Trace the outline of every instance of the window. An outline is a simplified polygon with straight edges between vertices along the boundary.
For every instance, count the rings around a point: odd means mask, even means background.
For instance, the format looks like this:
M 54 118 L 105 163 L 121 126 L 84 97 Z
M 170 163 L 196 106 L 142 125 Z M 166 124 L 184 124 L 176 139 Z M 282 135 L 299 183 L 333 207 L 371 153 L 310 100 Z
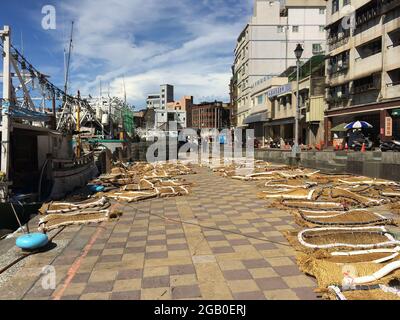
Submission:
M 320 8 L 319 10 L 319 14 L 321 14 L 321 15 L 325 14 L 325 8 Z
M 343 6 L 347 6 L 346 5 L 350 4 L 351 1 L 349 0 L 343 0 Z
M 259 95 L 258 97 L 257 95 L 257 103 L 258 105 L 263 104 L 263 95 Z
M 319 31 L 322 32 L 326 31 L 325 30 L 325 26 L 324 25 L 320 25 L 319 27 Z
M 284 31 L 284 27 L 282 26 L 277 26 L 277 32 L 279 33 L 283 33 Z
M 293 26 L 292 27 L 292 32 L 297 32 L 295 33 L 299 32 L 299 26 L 295 25 Z
M 317 43 L 312 45 L 312 50 L 313 54 L 317 54 L 322 52 L 322 47 L 320 43 Z
M 400 84 L 400 68 L 399 68 L 387 72 L 390 78 L 390 83 L 387 84 L 390 86 L 396 85 Z
M 338 11 L 339 9 L 339 0 L 333 0 L 332 3 L 332 14 Z

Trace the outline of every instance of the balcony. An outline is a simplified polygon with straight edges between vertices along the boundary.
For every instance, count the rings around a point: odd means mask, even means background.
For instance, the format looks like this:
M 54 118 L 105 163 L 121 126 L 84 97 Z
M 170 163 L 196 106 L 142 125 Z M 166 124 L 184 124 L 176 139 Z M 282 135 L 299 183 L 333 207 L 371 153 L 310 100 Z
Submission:
M 396 98 L 400 97 L 400 82 L 393 82 L 395 83 L 390 83 L 386 84 L 386 94 L 385 98 L 388 99 Z
M 399 45 L 395 47 L 391 46 L 388 47 L 386 53 L 386 64 L 385 69 L 390 70 L 395 69 L 400 67 L 400 45 Z
M 382 69 L 382 53 L 378 53 L 365 58 L 357 58 L 355 61 L 354 66 L 353 77 L 356 78 L 362 78 L 370 75 L 376 72 L 380 72 Z
M 345 32 L 347 33 L 340 33 L 342 34 L 332 36 L 327 38 L 327 43 L 329 46 L 329 51 L 332 51 L 348 43 L 350 36 L 349 32 Z
M 348 101 L 351 99 L 351 95 L 348 93 L 343 93 L 345 94 L 341 94 L 341 96 L 337 96 L 328 95 L 327 99 L 325 100 L 328 102 L 329 108 L 330 109 L 342 107 L 344 107 L 348 105 Z
M 374 90 L 378 90 L 381 88 L 378 85 L 378 84 L 372 82 L 360 86 L 354 87 L 354 94 L 359 94 Z
M 386 13 L 387 12 L 394 9 L 396 7 L 400 5 L 399 1 L 397 0 L 379 0 L 380 3 L 382 7 L 382 13 Z
M 347 72 L 349 68 L 349 61 L 347 60 L 340 63 L 330 65 L 330 69 L 329 67 L 327 74 L 328 72 L 329 77 L 335 77 L 339 75 Z
M 356 20 L 356 28 L 360 28 L 363 25 L 367 23 L 373 19 L 380 15 L 381 11 L 380 7 L 376 6 L 377 7 L 372 7 L 369 9 L 363 12 L 357 13 Z

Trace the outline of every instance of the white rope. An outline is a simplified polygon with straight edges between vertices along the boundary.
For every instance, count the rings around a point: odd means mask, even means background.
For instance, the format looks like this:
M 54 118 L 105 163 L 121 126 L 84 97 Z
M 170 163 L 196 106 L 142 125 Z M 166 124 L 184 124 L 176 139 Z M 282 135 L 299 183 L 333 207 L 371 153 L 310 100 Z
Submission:
M 67 206 L 68 208 L 52 210 L 46 210 L 46 213 L 49 214 L 64 213 L 81 209 L 91 208 L 99 206 L 101 206 L 101 207 L 107 203 L 107 200 L 104 196 L 100 199 L 92 202 L 86 203 L 70 203 L 66 202 L 58 203 L 51 203 L 50 206 L 51 208 L 51 205 L 63 206 Z
M 304 209 L 304 207 L 308 207 L 311 205 L 317 207 L 323 208 L 323 204 L 324 205 L 331 207 L 328 209 L 340 209 L 344 210 L 344 205 L 338 202 L 320 201 L 290 201 L 290 199 L 287 199 L 282 201 L 283 204 L 290 207 L 295 207 L 293 206 L 299 207 L 303 206 Z
M 299 194 L 301 195 L 292 194 L 298 191 L 305 191 L 303 192 L 307 191 L 302 189 L 300 190 L 290 190 L 290 191 L 286 193 L 280 192 L 282 193 L 274 193 L 266 194 L 265 197 L 268 198 L 279 198 L 289 200 L 289 199 L 300 200 L 312 200 L 312 196 L 315 191 L 315 189 L 310 190 L 310 191 L 305 194 Z
M 357 201 L 364 202 L 366 202 L 365 205 L 371 204 L 376 204 L 378 205 L 384 202 L 384 199 L 379 199 L 379 200 L 368 197 L 355 193 L 344 188 L 337 187 L 334 189 L 344 191 L 351 194 L 345 194 L 347 193 L 337 195 L 334 197 L 340 197 L 340 196 L 344 197 L 348 197 Z
M 396 295 L 400 297 L 400 290 L 396 288 L 391 287 L 381 284 L 379 286 L 381 290 L 387 293 L 390 293 Z
M 400 261 L 395 261 L 386 265 L 382 268 L 371 275 L 359 277 L 353 279 L 353 283 L 357 285 L 358 284 L 363 284 L 379 280 L 392 272 L 400 268 Z
M 387 231 L 385 227 L 379 226 L 374 227 L 326 227 L 311 229 L 304 229 L 298 233 L 298 241 L 304 246 L 308 248 L 319 249 L 326 249 L 338 247 L 361 248 L 367 249 L 372 248 L 382 247 L 394 245 L 399 245 L 400 241 L 395 240 Z M 303 238 L 304 233 L 313 233 L 321 231 L 362 231 L 366 232 L 371 231 L 377 231 L 385 232 L 384 234 L 388 239 L 389 241 L 372 244 L 358 244 L 342 243 L 320 244 L 321 245 L 307 243 Z
M 373 263 L 377 263 L 377 264 L 391 260 L 397 256 L 398 256 L 400 251 L 400 247 L 398 246 L 392 249 L 379 249 L 359 250 L 343 252 L 331 252 L 332 257 L 333 256 L 347 256 L 362 255 L 378 253 L 392 253 L 391 255 L 378 259 L 372 261 Z
M 304 217 L 311 219 L 313 218 L 324 219 L 336 217 L 343 215 L 351 214 L 358 211 L 359 212 L 367 211 L 368 210 L 362 209 L 353 209 L 349 211 L 337 212 L 333 213 L 335 214 L 327 215 L 322 215 L 318 216 L 314 215 L 307 215 L 304 213 L 311 213 L 312 211 L 303 210 L 299 210 L 302 215 L 303 213 Z M 368 211 L 368 213 L 372 214 L 382 219 L 386 220 L 388 218 L 376 212 L 370 212 Z M 327 212 L 325 211 L 318 211 L 321 212 Z M 327 211 L 330 213 L 332 212 Z

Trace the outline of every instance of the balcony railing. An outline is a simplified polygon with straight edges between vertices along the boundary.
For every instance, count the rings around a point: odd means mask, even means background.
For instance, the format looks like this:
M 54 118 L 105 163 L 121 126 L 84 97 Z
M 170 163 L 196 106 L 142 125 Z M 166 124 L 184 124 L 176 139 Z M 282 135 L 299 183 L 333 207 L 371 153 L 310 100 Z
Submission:
M 328 38 L 327 41 L 330 51 L 334 50 L 335 49 L 348 43 L 350 36 L 350 32 L 348 31 L 346 32 L 338 34 L 340 35 L 335 35 Z
M 337 103 L 348 100 L 352 97 L 351 96 L 349 93 L 345 93 L 340 96 L 336 96 L 328 95 L 327 99 L 326 99 L 328 103 Z
M 358 14 L 357 13 L 356 20 L 356 28 L 357 28 L 371 20 L 378 16 L 381 12 L 381 7 L 379 6 L 375 6 L 377 7 L 373 7 L 365 11 Z
M 347 60 L 348 61 L 343 61 L 341 65 L 337 64 L 333 65 L 332 64 L 329 70 L 328 68 L 328 74 L 329 76 L 333 76 L 339 73 L 342 73 L 348 71 L 349 67 L 349 61 Z
M 386 85 L 387 87 L 391 87 L 395 86 L 400 85 L 400 81 L 396 81 L 396 82 L 387 83 Z
M 359 86 L 355 86 L 354 89 L 354 93 L 357 94 L 362 93 L 373 90 L 378 90 L 379 88 L 378 84 L 372 82 Z

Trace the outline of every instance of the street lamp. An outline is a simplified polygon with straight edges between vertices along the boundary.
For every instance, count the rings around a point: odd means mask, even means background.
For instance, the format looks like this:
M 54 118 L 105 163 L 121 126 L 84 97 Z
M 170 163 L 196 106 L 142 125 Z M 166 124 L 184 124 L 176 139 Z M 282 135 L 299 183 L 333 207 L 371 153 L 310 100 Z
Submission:
M 297 70 L 297 85 L 296 102 L 295 123 L 295 138 L 294 145 L 292 149 L 292 156 L 295 157 L 300 152 L 299 149 L 299 116 L 300 106 L 299 85 L 299 78 L 300 64 L 300 60 L 304 50 L 301 44 L 297 44 L 297 45 L 294 51 L 297 61 L 296 60 Z

